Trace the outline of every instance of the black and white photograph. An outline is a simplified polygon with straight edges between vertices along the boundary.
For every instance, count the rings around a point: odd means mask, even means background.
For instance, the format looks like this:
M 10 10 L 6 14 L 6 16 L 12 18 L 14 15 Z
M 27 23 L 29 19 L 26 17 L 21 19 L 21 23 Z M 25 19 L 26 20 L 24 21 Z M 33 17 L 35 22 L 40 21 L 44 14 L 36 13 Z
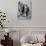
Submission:
M 22 20 L 26 20 L 31 19 L 32 15 L 32 1 L 30 0 L 24 0 L 22 1 L 18 1 L 18 11 L 17 15 L 18 19 Z

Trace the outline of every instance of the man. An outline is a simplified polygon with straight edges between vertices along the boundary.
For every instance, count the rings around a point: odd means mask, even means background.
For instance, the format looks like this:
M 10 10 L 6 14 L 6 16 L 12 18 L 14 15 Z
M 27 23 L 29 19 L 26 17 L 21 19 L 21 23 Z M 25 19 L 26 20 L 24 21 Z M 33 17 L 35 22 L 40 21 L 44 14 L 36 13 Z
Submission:
M 26 16 L 28 17 L 29 12 L 29 8 L 26 4 L 27 9 L 26 7 Z
M 18 10 L 20 15 L 23 16 L 25 7 L 24 6 L 19 0 L 18 5 Z

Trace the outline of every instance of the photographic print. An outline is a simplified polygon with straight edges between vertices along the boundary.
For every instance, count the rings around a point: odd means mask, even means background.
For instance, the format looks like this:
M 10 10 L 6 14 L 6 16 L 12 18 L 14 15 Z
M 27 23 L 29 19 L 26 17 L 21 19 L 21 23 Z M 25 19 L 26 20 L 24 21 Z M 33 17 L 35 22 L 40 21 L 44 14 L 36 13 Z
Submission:
M 27 20 L 32 18 L 32 1 L 30 0 L 19 0 L 18 3 L 18 9 L 17 18 L 21 20 Z

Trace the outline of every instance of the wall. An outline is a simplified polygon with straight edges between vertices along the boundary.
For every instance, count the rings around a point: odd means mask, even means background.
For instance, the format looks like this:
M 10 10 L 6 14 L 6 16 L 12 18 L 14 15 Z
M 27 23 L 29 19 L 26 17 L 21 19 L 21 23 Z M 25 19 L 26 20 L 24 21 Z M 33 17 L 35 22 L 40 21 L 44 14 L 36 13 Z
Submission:
M 16 14 L 18 5 L 17 4 L 18 0 L 0 0 L 0 10 L 5 11 L 7 16 L 8 22 L 6 23 L 6 27 L 46 27 L 46 7 L 45 3 L 46 5 L 46 0 L 32 0 L 32 19 L 30 20 L 18 20 L 17 17 L 17 12 Z

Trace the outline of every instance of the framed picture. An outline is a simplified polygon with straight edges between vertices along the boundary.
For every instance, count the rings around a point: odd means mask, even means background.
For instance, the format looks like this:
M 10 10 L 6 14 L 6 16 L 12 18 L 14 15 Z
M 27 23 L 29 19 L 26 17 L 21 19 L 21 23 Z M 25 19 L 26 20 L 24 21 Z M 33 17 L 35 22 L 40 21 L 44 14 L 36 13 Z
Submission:
M 32 1 L 30 0 L 19 0 L 18 3 L 18 9 L 17 18 L 20 20 L 27 20 L 32 18 Z

